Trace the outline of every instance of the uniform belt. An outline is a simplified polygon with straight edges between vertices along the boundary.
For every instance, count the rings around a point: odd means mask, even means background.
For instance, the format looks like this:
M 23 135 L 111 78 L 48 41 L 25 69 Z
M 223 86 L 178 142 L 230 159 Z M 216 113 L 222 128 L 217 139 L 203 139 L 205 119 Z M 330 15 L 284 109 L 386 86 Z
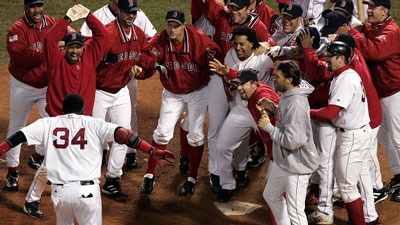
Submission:
M 343 127 L 339 127 L 339 130 L 342 132 L 346 132 L 346 129 L 342 128 Z M 367 125 L 365 125 L 359 128 L 357 129 L 361 129 L 365 127 Z M 348 132 L 350 129 L 347 129 Z M 355 128 L 355 130 L 356 130 L 356 129 Z
M 84 181 L 80 181 L 80 185 L 82 186 L 87 185 L 94 185 L 95 182 L 92 180 L 88 180 Z M 59 186 L 63 186 L 66 184 L 52 184 L 55 185 Z

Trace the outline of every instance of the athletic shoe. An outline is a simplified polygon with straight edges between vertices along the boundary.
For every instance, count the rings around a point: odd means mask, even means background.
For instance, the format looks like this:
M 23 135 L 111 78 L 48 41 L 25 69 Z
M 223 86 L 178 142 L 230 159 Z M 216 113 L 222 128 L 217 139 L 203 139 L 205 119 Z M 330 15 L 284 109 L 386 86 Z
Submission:
M 141 191 L 142 193 L 151 194 L 154 188 L 155 178 L 153 174 L 145 174 L 143 183 L 142 183 L 141 187 Z
M 187 157 L 180 157 L 179 170 L 180 168 L 180 174 L 185 177 L 187 176 L 190 168 L 189 163 L 189 158 Z
M 218 175 L 211 174 L 210 179 L 210 188 L 214 193 L 218 193 L 220 192 L 222 188 L 220 184 L 220 179 Z
M 127 169 L 132 170 L 132 169 L 136 169 L 138 165 L 138 161 L 137 159 L 136 152 L 131 152 L 133 153 L 127 153 L 126 156 L 126 165 Z
M 387 194 L 393 194 L 396 190 L 400 188 L 400 179 L 392 178 L 388 184 L 384 187 Z
M 18 184 L 19 172 L 17 171 L 9 173 L 6 176 L 6 190 L 9 191 L 18 191 Z
M 320 210 L 315 210 L 314 212 L 307 216 L 308 223 L 311 224 L 333 224 L 334 217 L 333 215 L 329 215 L 319 211 Z
M 247 166 L 249 168 L 255 168 L 263 164 L 266 160 L 266 158 L 264 152 L 262 151 L 257 150 L 257 148 L 253 148 L 250 153 L 250 158 L 248 159 Z
M 332 202 L 334 203 L 342 200 L 341 197 L 340 193 L 338 192 L 336 192 L 332 194 Z
M 128 197 L 128 195 L 122 191 L 119 180 L 121 179 L 119 178 L 109 178 L 107 177 L 106 181 L 103 186 L 102 188 L 102 192 L 107 196 L 117 201 L 122 202 L 126 202 Z
M 400 189 L 397 189 L 392 195 L 391 200 L 393 201 L 400 202 Z
M 232 196 L 234 196 L 239 190 L 239 189 L 237 186 L 235 189 L 231 190 L 225 189 L 220 189 L 222 190 L 218 193 L 217 200 L 220 202 L 229 202 L 231 200 Z
M 185 196 L 190 195 L 194 193 L 195 183 L 196 185 L 196 180 L 194 178 L 190 177 L 188 177 L 188 178 L 183 185 L 179 190 L 178 192 L 178 196 Z
M 35 160 L 34 155 L 33 153 L 30 157 L 29 161 L 28 162 L 28 166 L 33 169 L 38 170 L 40 167 L 43 161 L 43 159 L 36 159 Z
M 35 201 L 33 202 L 25 202 L 24 208 L 24 212 L 29 215 L 29 216 L 38 218 L 40 219 L 44 217 L 44 215 L 42 211 L 41 212 L 39 207 L 40 205 L 39 201 Z
M 106 157 L 108 150 L 106 149 L 103 150 L 102 158 L 102 162 L 101 166 L 104 167 L 102 166 L 106 164 Z
M 247 186 L 249 182 L 248 177 L 246 173 L 246 170 L 242 170 L 244 171 L 236 171 L 236 184 L 240 187 L 245 187 Z
M 385 200 L 388 196 L 388 195 L 383 189 L 379 190 L 378 190 L 374 188 L 373 189 L 374 199 L 374 203 L 376 204 Z
M 367 221 L 366 224 L 367 225 L 382 225 L 382 224 L 379 219 L 379 216 L 376 220 L 368 223 Z

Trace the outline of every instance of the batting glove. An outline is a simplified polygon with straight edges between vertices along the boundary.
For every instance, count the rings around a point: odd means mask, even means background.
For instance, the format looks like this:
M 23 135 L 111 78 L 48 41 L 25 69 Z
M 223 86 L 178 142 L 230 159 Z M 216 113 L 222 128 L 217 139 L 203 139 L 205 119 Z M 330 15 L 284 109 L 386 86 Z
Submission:
M 173 163 L 173 161 L 176 157 L 173 153 L 167 150 L 162 150 L 156 149 L 153 147 L 149 152 L 149 153 L 154 160 L 162 167 L 163 165 L 161 161 L 162 160 L 164 160 L 170 163 Z
M 160 75 L 162 74 L 166 76 L 167 76 L 168 80 L 169 79 L 171 75 L 170 74 L 166 66 L 162 65 L 162 64 L 157 63 L 155 64 L 155 68 L 160 74 Z
M 0 156 L 3 155 L 10 150 L 10 145 L 5 141 L 3 141 L 0 145 Z
M 281 49 L 284 49 L 280 46 L 273 46 L 275 47 L 271 47 L 267 52 L 267 54 L 270 58 L 274 58 L 278 57 L 283 56 L 283 50 Z
M 78 5 L 75 5 L 67 11 L 66 15 L 71 21 L 72 22 L 76 21 L 80 19 L 86 18 L 90 12 L 90 10 L 80 4 L 76 4 Z

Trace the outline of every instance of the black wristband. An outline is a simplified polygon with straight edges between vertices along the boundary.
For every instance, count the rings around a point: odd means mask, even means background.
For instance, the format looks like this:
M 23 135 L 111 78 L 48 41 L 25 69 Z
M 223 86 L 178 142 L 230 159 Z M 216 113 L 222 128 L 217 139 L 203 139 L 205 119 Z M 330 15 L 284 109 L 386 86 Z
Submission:
M 66 15 L 64 18 L 70 23 L 72 23 L 72 20 L 70 19 L 71 18 Z
M 151 157 L 152 156 L 155 149 L 156 151 L 156 148 L 155 147 L 151 147 L 148 153 Z

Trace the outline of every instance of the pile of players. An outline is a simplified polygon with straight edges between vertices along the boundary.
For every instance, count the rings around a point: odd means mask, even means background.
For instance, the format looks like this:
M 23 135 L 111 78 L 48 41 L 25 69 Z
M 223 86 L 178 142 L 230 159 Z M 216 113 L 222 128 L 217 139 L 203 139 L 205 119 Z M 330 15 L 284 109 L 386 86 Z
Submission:
M 228 202 L 240 189 L 249 185 L 246 168 L 260 166 L 268 156 L 270 160 L 266 185 L 263 195 L 270 209 L 271 223 L 276 224 L 332 224 L 334 220 L 333 203 L 338 195 L 346 205 L 350 224 L 381 224 L 374 205 L 392 195 L 393 201 L 400 201 L 400 122 L 399 100 L 400 80 L 397 70 L 400 60 L 399 28 L 390 15 L 390 0 L 364 0 L 358 5 L 351 0 L 336 0 L 330 10 L 327 1 L 278 1 L 281 16 L 261 0 L 191 0 L 192 25 L 187 25 L 184 11 L 177 9 L 170 9 L 165 16 L 165 28 L 158 34 L 135 0 L 111 0 L 107 5 L 93 13 L 82 5 L 76 5 L 68 10 L 65 17 L 60 20 L 44 15 L 44 0 L 25 0 L 24 13 L 10 28 L 7 38 L 7 49 L 10 55 L 10 119 L 7 140 L 0 145 L 0 154 L 8 152 L 6 158 L 8 169 L 6 190 L 18 191 L 20 142 L 36 145 L 36 151 L 30 158 L 29 165 L 38 170 L 27 196 L 24 211 L 31 216 L 42 218 L 39 201 L 48 178 L 52 185 L 52 197 L 58 221 L 70 221 L 72 216 L 56 206 L 60 196 L 57 191 L 70 195 L 68 191 L 71 186 L 87 192 L 74 193 L 87 198 L 101 195 L 86 191 L 83 186 L 98 185 L 101 162 L 105 163 L 109 140 L 113 140 L 107 167 L 106 181 L 101 189 L 103 193 L 119 201 L 126 201 L 128 195 L 121 190 L 120 179 L 125 158 L 128 169 L 137 168 L 136 148 L 150 154 L 141 192 L 149 194 L 154 190 L 157 164 L 163 159 L 169 161 L 175 156 L 166 150 L 176 124 L 183 114 L 180 124 L 180 155 L 179 172 L 187 178 L 178 191 L 179 196 L 193 195 L 204 148 L 204 122 L 208 112 L 208 168 L 210 175 L 210 187 L 220 202 Z M 159 76 L 163 87 L 160 117 L 150 145 L 138 138 L 136 111 L 137 80 L 149 78 L 154 75 Z M 70 113 L 98 118 L 97 124 L 109 119 L 115 126 L 108 125 L 108 130 L 90 135 L 84 125 L 62 129 L 50 118 L 77 119 Z M 377 155 L 378 141 L 389 159 L 391 173 L 395 176 L 383 186 Z M 76 151 L 86 149 L 91 138 L 99 139 L 94 162 L 77 160 Z M 38 106 L 42 119 L 24 129 L 32 103 Z M 87 164 L 96 172 L 87 177 L 74 174 L 76 163 Z M 98 210 L 82 215 L 74 215 L 80 224 L 91 219 L 98 222 Z M 86 19 L 80 32 L 75 32 L 67 25 L 80 19 Z M 304 212 L 305 205 L 317 204 L 317 210 L 307 216 Z M 56 167 L 53 160 L 62 156 L 65 167 Z M 73 150 L 62 154 L 59 149 Z M 310 192 L 306 193 L 311 179 Z M 76 117 L 84 122 L 86 117 Z M 70 122 L 62 122 L 67 128 Z M 101 209 L 101 201 L 96 205 Z

